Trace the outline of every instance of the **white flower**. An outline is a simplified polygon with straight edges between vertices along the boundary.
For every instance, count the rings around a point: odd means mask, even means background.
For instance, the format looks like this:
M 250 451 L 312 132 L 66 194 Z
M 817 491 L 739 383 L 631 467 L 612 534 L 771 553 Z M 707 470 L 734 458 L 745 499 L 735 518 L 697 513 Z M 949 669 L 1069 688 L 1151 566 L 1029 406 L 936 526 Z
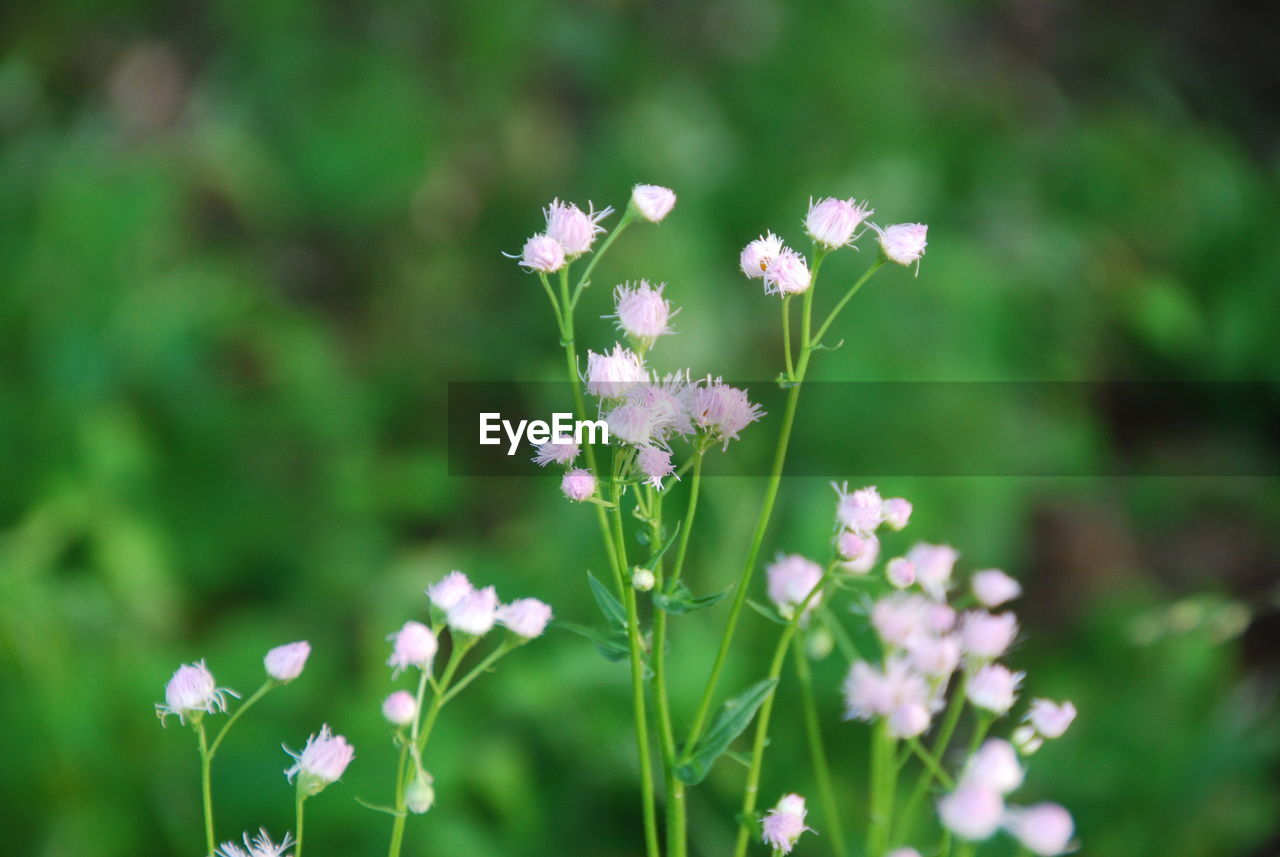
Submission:
M 297 775 L 299 790 L 306 795 L 316 795 L 328 785 L 339 780 L 354 756 L 354 750 L 343 736 L 333 734 L 327 725 L 323 725 L 320 733 L 311 735 L 301 753 L 295 753 L 285 748 L 286 752 L 295 759 L 295 764 L 284 772 L 291 783 Z
M 764 275 L 766 294 L 788 295 L 804 293 L 812 286 L 812 275 L 803 256 L 790 249 L 784 249 L 770 260 Z
M 875 486 L 870 486 L 850 492 L 846 484 L 838 485 L 832 484 L 838 496 L 836 514 L 837 520 L 840 525 L 860 535 L 871 535 L 883 521 L 883 502 L 879 493 Z
M 913 223 L 891 225 L 882 229 L 877 228 L 881 248 L 887 260 L 906 266 L 917 263 L 924 254 L 927 244 L 926 237 L 928 228 L 925 224 Z
M 944 826 L 961 839 L 972 840 L 983 840 L 989 838 L 1000 826 L 1004 810 L 1003 799 L 997 791 L 974 783 L 962 782 L 955 791 L 940 800 L 938 806 L 939 816 Z
M 531 271 L 543 273 L 553 273 L 564 267 L 566 261 L 564 248 L 554 239 L 542 233 L 529 238 L 524 246 L 520 258 L 520 265 Z
M 854 199 L 842 200 L 828 197 L 815 202 L 811 200 L 805 223 L 806 233 L 817 243 L 829 249 L 835 249 L 852 243 L 856 229 L 873 211 L 858 203 Z
M 775 807 L 767 812 L 762 821 L 763 841 L 772 848 L 785 854 L 789 853 L 802 833 L 810 829 L 804 824 L 807 811 L 804 798 L 797 794 L 788 794 L 783 796 Z
M 782 240 L 771 232 L 769 232 L 745 246 L 740 255 L 740 267 L 743 273 L 749 278 L 756 279 L 764 277 L 770 262 L 783 251 L 784 247 Z
M 438 641 L 431 629 L 421 623 L 412 620 L 406 622 L 400 630 L 388 636 L 388 640 L 393 641 L 393 650 L 387 662 L 393 669 L 393 677 L 398 675 L 401 671 L 410 667 L 416 667 L 428 672 L 438 648 Z
M 303 670 L 310 654 L 310 644 L 304 640 L 272 648 L 264 657 L 264 667 L 270 678 L 280 682 L 288 682 L 298 677 Z
M 546 234 L 558 242 L 568 258 L 574 258 L 590 250 L 596 236 L 605 231 L 598 222 L 612 213 L 612 208 L 606 208 L 597 213 L 589 204 L 589 211 L 585 213 L 574 204 L 562 202 L 556 198 L 544 212 L 547 226 Z
M 291 834 L 287 833 L 280 843 L 274 843 L 265 828 L 260 828 L 258 835 L 250 840 L 248 833 L 243 834 L 244 849 L 233 842 L 224 842 L 215 853 L 215 857 L 288 857 L 285 853 L 294 843 Z
M 976 671 L 967 683 L 967 694 L 970 701 L 976 706 L 999 715 L 1007 713 L 1015 701 L 1017 689 L 1026 673 L 1012 672 L 1001 664 L 987 664 Z
M 428 586 L 426 591 L 433 605 L 440 610 L 446 611 L 451 608 L 467 594 L 472 591 L 472 585 L 466 575 L 458 570 L 453 570 L 439 581 Z
M 399 690 L 390 694 L 383 703 L 382 712 L 385 718 L 392 724 L 396 726 L 407 726 L 415 720 L 418 710 L 417 701 L 413 694 L 405 690 Z
M 964 779 L 1004 794 L 1011 792 L 1022 784 L 1024 773 L 1013 746 L 1009 742 L 999 739 L 988 739 L 969 760 L 964 775 Z
M 589 350 L 586 383 L 588 391 L 593 395 L 603 399 L 616 399 L 621 398 L 636 385 L 645 383 L 650 380 L 643 361 L 635 352 L 625 348 L 620 344 L 615 344 L 613 351 L 599 354 Z
M 912 738 L 924 733 L 929 728 L 930 716 L 928 709 L 922 703 L 908 703 L 897 707 L 891 712 L 888 721 L 890 734 L 897 738 Z
M 805 603 L 804 614 L 808 614 L 820 601 L 821 593 L 815 590 L 824 575 L 820 565 L 802 556 L 794 555 L 779 555 L 773 564 L 767 568 L 768 595 L 784 618 L 790 619 L 801 604 Z
M 998 569 L 989 569 L 976 572 L 972 575 L 971 585 L 974 595 L 983 606 L 993 608 L 1001 605 L 1020 596 L 1022 591 L 1021 585 L 1014 579 Z
M 492 628 L 497 618 L 498 599 L 494 587 L 490 586 L 480 590 L 474 590 L 469 593 L 447 612 L 447 622 L 449 627 L 455 631 L 481 637 Z
M 218 688 L 212 675 L 202 660 L 192 664 L 180 666 L 165 686 L 165 703 L 154 706 L 163 724 L 165 716 L 175 715 L 185 724 L 189 718 L 226 710 L 226 694 L 239 698 L 237 693 L 227 688 Z
M 1069 850 L 1070 842 L 1074 829 L 1072 818 L 1066 809 L 1054 803 L 1043 803 L 1026 808 L 1010 810 L 1005 821 L 1006 826 L 1022 845 L 1033 853 L 1042 857 L 1053 857 Z
M 632 579 L 632 586 L 636 591 L 645 592 L 651 591 L 657 582 L 654 574 L 651 570 L 643 568 L 638 568 L 633 572 Z
M 1070 701 L 1055 703 L 1051 700 L 1040 698 L 1032 701 L 1028 717 L 1029 721 L 1038 733 L 1045 738 L 1054 739 L 1064 734 L 1075 718 L 1077 713 L 1076 708 Z
M 497 620 L 518 636 L 527 639 L 536 638 L 542 634 L 552 617 L 552 610 L 550 606 L 534 598 L 523 598 L 501 607 L 497 610 Z
M 910 502 L 902 498 L 891 498 L 883 500 L 882 509 L 885 524 L 894 531 L 898 531 L 904 528 L 909 522 L 913 508 Z
M 647 220 L 654 223 L 662 221 L 672 210 L 676 202 L 676 194 L 671 189 L 656 185 L 638 184 L 633 187 L 631 198 L 632 206 Z
M 969 611 L 963 615 L 961 630 L 961 642 L 966 653 L 976 659 L 992 659 L 1001 656 L 1008 648 L 1016 636 L 1018 629 L 1016 617 L 1013 613 L 1007 612 L 993 615 L 983 611 Z
M 618 285 L 614 290 L 615 312 L 612 317 L 616 319 L 618 328 L 646 347 L 650 346 L 657 337 L 672 333 L 669 322 L 674 314 L 670 302 L 662 296 L 666 284 L 659 284 L 655 289 L 647 280 L 642 280 L 634 287 L 629 284 Z
M 958 554 L 954 549 L 948 546 L 923 543 L 918 543 L 909 550 L 905 557 L 916 567 L 917 579 L 923 590 L 933 599 L 939 601 L 944 600 Z

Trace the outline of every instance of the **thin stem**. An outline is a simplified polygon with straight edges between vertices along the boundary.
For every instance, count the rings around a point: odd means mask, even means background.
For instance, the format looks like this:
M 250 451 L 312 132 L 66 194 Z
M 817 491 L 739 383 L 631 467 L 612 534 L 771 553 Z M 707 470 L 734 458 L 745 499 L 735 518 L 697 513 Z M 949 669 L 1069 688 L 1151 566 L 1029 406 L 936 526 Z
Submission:
M 655 610 L 653 621 L 653 680 L 659 737 L 664 776 L 667 846 L 669 857 L 683 857 L 686 853 L 686 814 L 684 784 L 675 775 L 676 764 L 675 741 L 671 718 L 667 680 L 666 659 L 668 613 L 663 610 Z M 662 542 L 662 493 L 649 488 L 651 498 L 649 503 L 650 543 L 651 557 L 660 550 Z M 658 591 L 665 591 L 664 565 L 660 558 L 651 562 Z M 696 503 L 697 475 L 691 489 L 690 505 Z M 690 516 L 686 515 L 684 527 L 691 524 Z M 683 558 L 678 555 L 676 570 Z M 682 545 L 688 541 L 682 539 Z
M 502 657 L 517 647 L 518 643 L 513 642 L 508 636 L 501 644 L 482 660 L 470 671 L 450 688 L 442 697 L 441 706 L 450 701 L 467 686 L 491 667 Z
M 566 334 L 565 325 L 565 320 L 566 314 L 562 309 L 556 296 L 545 273 L 539 273 L 538 277 L 550 301 L 557 324 L 558 329 L 563 340 L 571 338 L 571 334 Z
M 670 582 L 671 586 L 680 581 L 700 494 L 702 466 L 705 450 L 701 448 L 696 448 L 692 457 L 693 467 L 693 474 L 690 487 L 690 494 L 685 516 L 682 523 L 680 537 L 672 568 Z
M 847 853 L 847 844 L 840 818 L 825 749 L 813 690 L 811 673 L 802 638 L 797 636 L 792 645 L 798 682 L 800 687 L 804 721 L 811 760 L 817 782 L 824 820 L 824 827 L 829 831 L 834 855 L 842 857 Z
M 211 767 L 212 755 L 208 747 L 206 731 L 202 720 L 194 723 L 198 738 L 201 761 L 201 782 L 202 798 L 207 854 L 211 857 L 214 853 L 216 845 L 211 794 Z
M 438 690 L 433 697 L 421 729 L 416 731 L 412 737 L 413 743 L 419 755 L 425 748 L 439 714 L 446 700 L 447 691 L 464 655 L 476 643 L 477 638 L 466 635 L 454 636 L 454 643 L 450 658 L 438 681 Z
M 753 740 L 751 760 L 740 813 L 740 825 L 734 853 L 735 857 L 744 857 L 750 836 L 750 820 L 754 815 L 766 741 L 773 704 L 777 696 L 776 684 L 763 702 L 756 718 L 756 728 Z M 819 580 L 800 603 L 796 606 L 779 639 L 772 658 L 768 678 L 777 680 L 780 676 L 787 650 L 811 601 L 821 592 L 831 575 L 834 566 L 829 566 Z
M 636 594 L 633 587 L 621 586 L 626 611 L 632 686 L 633 710 L 641 776 L 642 805 L 647 852 L 650 857 L 659 857 L 660 852 L 658 839 L 652 768 L 650 754 L 644 686 L 644 668 Z M 625 567 L 627 563 L 621 509 L 620 456 L 615 450 L 612 486 L 614 544 L 619 562 Z
M 395 804 L 396 813 L 393 822 L 392 834 L 388 851 L 388 857 L 398 857 L 401 851 L 407 814 L 405 788 L 406 772 L 409 749 L 409 744 L 405 739 L 403 733 L 399 733 L 401 745 L 397 766 Z
M 967 696 L 967 673 L 962 673 L 938 733 L 930 750 L 932 756 L 938 760 L 942 760 L 961 716 Z M 899 838 L 909 832 L 908 828 L 926 795 L 935 773 L 927 767 L 921 774 L 905 805 L 898 831 Z
M 945 770 L 938 759 L 931 754 L 923 745 L 917 736 L 908 740 L 908 748 L 922 760 L 929 769 L 934 777 L 949 789 L 954 788 L 956 782 Z
M 304 804 L 306 797 L 300 788 L 296 795 L 295 807 L 296 817 L 296 840 L 294 848 L 293 857 L 302 857 L 303 849 L 304 827 Z
M 782 300 L 782 315 L 783 337 L 786 377 L 788 381 L 795 381 L 792 353 L 789 313 L 790 295 L 785 295 Z
M 884 259 L 877 259 L 861 276 L 830 312 L 819 328 L 815 337 L 811 340 L 807 340 L 807 347 L 813 347 L 818 345 L 836 318 L 848 303 L 860 289 L 884 263 Z
M 617 226 L 606 237 L 599 248 L 592 256 L 577 283 L 574 289 L 572 299 L 565 304 L 571 310 L 575 308 L 583 290 L 589 285 L 589 277 L 595 267 L 611 246 L 614 241 L 634 219 L 636 215 L 629 206 L 624 212 Z
M 280 683 L 269 678 L 265 683 L 241 704 L 230 716 L 219 731 L 210 746 L 208 754 L 211 761 L 220 745 L 230 729 L 245 712 L 268 692 Z

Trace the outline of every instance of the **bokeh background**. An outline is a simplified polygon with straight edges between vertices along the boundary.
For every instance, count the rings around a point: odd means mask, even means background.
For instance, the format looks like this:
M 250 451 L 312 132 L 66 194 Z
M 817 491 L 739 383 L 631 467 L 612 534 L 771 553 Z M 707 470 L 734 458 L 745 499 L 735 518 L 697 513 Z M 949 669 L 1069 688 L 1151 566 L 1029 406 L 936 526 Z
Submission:
M 358 753 L 345 781 L 309 804 L 310 855 L 383 853 L 388 820 L 354 801 L 388 802 L 394 753 L 376 708 L 389 689 L 384 635 L 425 610 L 424 585 L 456 566 L 508 596 L 537 595 L 572 622 L 594 618 L 583 571 L 603 566 L 589 514 L 560 500 L 554 479 L 451 478 L 442 437 L 447 380 L 556 380 L 563 364 L 541 290 L 499 253 L 518 249 L 552 196 L 619 206 L 636 180 L 676 187 L 681 203 L 664 225 L 631 230 L 601 267 L 597 280 L 662 279 L 683 311 L 659 362 L 765 383 L 778 372 L 777 307 L 735 271 L 737 248 L 768 227 L 797 241 L 810 194 L 868 197 L 884 221 L 927 220 L 931 244 L 919 277 L 886 271 L 840 322 L 846 345 L 815 363 L 816 380 L 1275 380 L 1280 374 L 1280 196 L 1275 4 L 1007 2 L 828 3 L 772 0 L 404 3 L 86 1 L 5 5 L 0 18 L 0 821 L 6 853 L 33 855 L 199 854 L 197 763 L 189 732 L 157 724 L 151 709 L 178 663 L 205 657 L 222 684 L 251 691 L 267 646 L 307 637 L 315 650 L 304 678 L 271 696 L 233 733 L 214 770 L 221 832 L 292 824 L 281 741 L 297 746 L 324 721 L 351 737 Z M 1028 637 L 1012 658 L 1038 694 L 1075 699 L 1082 713 L 1072 732 L 1037 755 L 1021 799 L 1056 799 L 1075 811 L 1086 855 L 1272 855 L 1280 852 L 1280 727 L 1276 715 L 1280 497 L 1274 479 L 903 478 L 868 465 L 860 479 L 916 501 L 916 521 L 886 549 L 920 538 L 957 544 L 968 567 L 1002 566 L 1025 582 Z M 624 665 L 606 663 L 585 640 L 557 631 L 521 651 L 445 713 L 430 752 L 439 804 L 411 826 L 407 854 L 634 855 L 640 850 Z M 762 480 L 723 478 L 708 485 L 689 573 L 696 590 L 720 589 L 737 573 Z M 1078 436 L 1085 469 L 1124 455 L 1169 454 L 1170 434 L 1140 409 L 1100 402 L 1033 430 Z M 825 479 L 788 479 L 766 549 L 823 553 L 833 499 Z M 839 722 L 839 656 L 815 664 L 827 736 L 854 832 L 865 778 L 864 727 Z M 721 854 L 731 834 L 742 770 L 723 762 L 692 800 L 695 854 Z M 796 709 L 784 683 L 762 791 L 812 790 Z M 1274 462 L 1278 426 L 1247 417 L 1227 430 L 1209 421 L 1178 426 L 1173 448 L 1223 447 Z M 725 607 L 679 624 L 676 710 L 688 717 Z M 758 679 L 775 627 L 748 612 L 725 692 Z M 608 345 L 608 321 L 584 322 L 583 343 Z M 582 316 L 608 312 L 604 287 L 588 292 Z M 851 277 L 859 260 L 835 258 L 823 276 Z M 822 428 L 839 445 L 846 425 Z

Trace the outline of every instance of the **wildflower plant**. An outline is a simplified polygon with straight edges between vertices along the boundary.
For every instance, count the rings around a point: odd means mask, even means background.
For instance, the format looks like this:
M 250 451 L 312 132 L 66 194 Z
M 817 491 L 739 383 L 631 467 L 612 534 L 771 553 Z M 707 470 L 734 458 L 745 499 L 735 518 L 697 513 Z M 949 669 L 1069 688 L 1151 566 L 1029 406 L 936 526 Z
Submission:
M 604 630 L 566 622 L 562 626 L 592 639 L 607 657 L 628 660 L 646 857 L 685 857 L 688 851 L 686 796 L 746 731 L 751 730 L 734 857 L 743 857 L 754 839 L 778 856 L 799 847 L 804 832 L 820 827 L 836 857 L 853 854 L 845 830 L 855 823 L 864 829 L 864 856 L 968 853 L 1003 829 L 1031 854 L 1056 855 L 1071 848 L 1071 816 L 1053 803 L 1019 809 L 1005 800 L 1023 781 L 1023 761 L 1047 738 L 1060 736 L 1076 713 L 1072 704 L 1038 700 L 1007 740 L 987 737 L 1017 707 L 1025 676 L 998 662 L 1015 643 L 1021 627 L 1005 605 L 1022 593 L 1017 580 L 994 568 L 976 571 L 967 587 L 959 586 L 957 550 L 923 541 L 888 558 L 880 540 L 908 527 L 913 505 L 905 498 L 883 498 L 875 488 L 838 487 L 825 563 L 797 553 L 782 553 L 767 567 L 765 599 L 752 601 L 753 583 L 779 492 L 798 403 L 809 369 L 847 305 L 886 263 L 919 269 L 929 229 L 923 223 L 875 224 L 869 203 L 829 197 L 812 201 L 803 222 L 812 250 L 804 256 L 771 230 L 745 245 L 738 268 L 780 304 L 783 352 L 778 382 L 786 392 L 771 468 L 739 574 L 727 589 L 696 597 L 684 581 L 685 563 L 696 522 L 705 456 L 722 452 L 766 415 L 747 390 L 725 384 L 717 374 L 655 368 L 654 355 L 677 313 L 666 285 L 637 279 L 615 286 L 612 314 L 623 340 L 585 354 L 575 338 L 578 314 L 601 257 L 633 222 L 658 222 L 671 214 L 676 194 L 656 186 L 640 184 L 611 232 L 602 224 L 608 214 L 556 201 L 545 211 L 546 228 L 528 241 L 519 263 L 536 277 L 551 306 L 578 419 L 601 413 L 611 429 L 608 448 L 549 443 L 536 449 L 535 463 L 563 468 L 562 491 L 569 500 L 591 505 L 613 585 L 588 575 L 588 585 L 605 618 Z M 850 813 L 833 789 L 809 663 L 837 646 L 850 665 L 843 687 L 846 719 L 867 723 L 870 748 L 866 813 Z M 776 691 L 790 653 L 795 665 L 820 812 L 809 820 L 805 797 L 791 792 L 763 815 L 756 806 Z M 690 722 L 675 723 L 668 690 L 673 623 L 715 604 L 732 593 L 719 644 Z M 760 680 L 716 706 L 720 682 L 744 607 L 749 605 L 780 626 L 772 656 Z M 879 245 L 865 269 L 823 313 L 818 310 L 819 276 L 828 255 L 856 245 L 869 232 Z M 688 494 L 680 521 L 665 518 L 664 501 L 678 483 Z M 950 743 L 966 713 L 971 721 L 968 750 L 956 758 Z M 875 653 L 855 649 L 850 621 L 876 641 Z M 632 556 L 628 529 L 647 547 L 647 556 Z M 547 243 L 562 232 L 572 238 L 557 249 Z M 665 829 L 659 830 L 659 788 Z

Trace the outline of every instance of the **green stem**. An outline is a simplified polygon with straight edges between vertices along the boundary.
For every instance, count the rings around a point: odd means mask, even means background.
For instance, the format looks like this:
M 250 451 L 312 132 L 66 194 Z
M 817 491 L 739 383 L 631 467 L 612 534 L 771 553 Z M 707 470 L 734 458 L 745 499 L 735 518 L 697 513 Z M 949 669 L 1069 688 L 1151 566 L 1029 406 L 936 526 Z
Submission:
M 819 718 L 813 690 L 811 673 L 802 638 L 797 636 L 792 644 L 798 682 L 800 687 L 804 721 L 811 760 L 817 782 L 824 820 L 824 827 L 829 831 L 834 857 L 844 857 L 847 853 L 847 844 L 841 822 L 822 736 Z
M 201 782 L 202 798 L 207 854 L 211 857 L 214 853 L 216 845 L 211 794 L 211 767 L 212 755 L 208 747 L 206 731 L 202 720 L 194 723 L 198 738 L 201 761 Z
M 652 767 L 650 755 L 644 685 L 644 668 L 636 594 L 633 587 L 622 585 L 622 592 L 626 610 L 632 686 L 633 713 L 639 758 L 645 837 L 648 857 L 659 857 L 660 852 L 657 829 Z M 623 567 L 627 566 L 626 551 L 621 511 L 620 455 L 615 450 L 613 474 L 611 481 L 613 508 L 613 537 L 618 559 Z
M 815 337 L 810 341 L 810 347 L 817 346 L 821 341 L 832 324 L 843 309 L 860 289 L 884 263 L 884 259 L 877 259 L 853 285 L 832 310 L 819 328 Z
M 293 857 L 302 857 L 303 849 L 304 825 L 304 812 L 303 808 L 306 797 L 300 788 L 296 795 L 295 807 L 296 815 L 296 840 L 294 848 Z
M 676 554 L 674 559 L 670 581 L 671 586 L 680 581 L 700 494 L 702 466 L 705 450 L 700 447 L 695 449 L 692 458 L 693 472 L 687 509 L 683 522 Z
M 740 824 L 734 853 L 735 857 L 744 857 L 750 836 L 750 821 L 754 815 L 768 729 L 773 705 L 777 695 L 776 683 L 761 706 L 756 718 L 756 727 L 753 739 L 751 760 L 739 818 Z M 771 661 L 768 679 L 779 679 L 788 648 L 810 603 L 821 591 L 831 576 L 834 566 L 829 566 L 817 583 L 797 606 L 779 638 Z
M 967 673 L 962 673 L 938 733 L 930 750 L 932 757 L 937 760 L 942 760 L 958 723 L 965 704 L 967 692 Z M 934 777 L 934 772 L 927 767 L 920 776 L 905 805 L 897 832 L 900 838 L 909 832 L 908 828 L 925 797 Z
M 782 300 L 782 314 L 783 336 L 786 376 L 789 382 L 795 380 L 795 376 L 792 355 L 789 314 L 790 295 L 785 295 Z
M 439 680 L 437 692 L 433 697 L 420 730 L 414 723 L 415 731 L 412 735 L 412 742 L 418 754 L 424 750 L 439 714 L 445 702 L 450 683 L 467 651 L 477 642 L 477 638 L 466 635 L 454 636 L 454 643 L 450 658 Z
M 442 697 L 441 706 L 450 701 L 467 686 L 491 667 L 503 656 L 516 648 L 519 644 L 508 637 L 496 648 L 455 684 Z
M 629 206 L 625 210 L 617 226 L 606 237 L 599 248 L 592 256 L 577 283 L 573 292 L 572 299 L 565 304 L 571 311 L 575 308 L 583 290 L 589 285 L 589 277 L 595 267 L 611 246 L 614 241 L 635 218 L 635 212 Z M 567 265 L 564 270 L 567 277 Z
M 409 744 L 405 739 L 403 732 L 399 732 L 401 747 L 398 759 L 396 781 L 395 804 L 396 813 L 393 822 L 393 827 L 388 852 L 388 857 L 398 857 L 401 851 L 407 814 L 405 788 L 406 772 L 409 749 Z
M 231 728 L 245 712 L 268 692 L 280 683 L 269 678 L 265 683 L 241 704 L 230 716 L 219 731 L 209 748 L 208 754 L 211 761 L 223 740 Z
M 660 746 L 664 772 L 667 849 L 669 857 L 683 857 L 686 853 L 686 814 L 684 784 L 675 776 L 676 760 L 674 732 L 671 719 L 666 666 L 667 629 L 668 615 L 665 610 L 655 610 L 653 621 L 653 680 Z M 651 556 L 659 550 L 662 543 L 662 492 L 650 489 L 650 536 Z M 655 585 L 658 591 L 665 591 L 663 562 L 659 559 L 651 562 L 655 576 Z M 690 505 L 696 503 L 697 475 L 691 489 Z M 687 514 L 683 525 L 688 528 L 692 518 Z M 677 556 L 675 569 L 678 569 L 683 557 Z M 682 539 L 682 545 L 688 543 Z
M 929 752 L 920 741 L 918 737 L 914 737 L 908 740 L 909 749 L 922 760 L 935 778 L 939 780 L 946 788 L 951 789 L 955 787 L 955 781 L 945 770 L 938 759 Z

